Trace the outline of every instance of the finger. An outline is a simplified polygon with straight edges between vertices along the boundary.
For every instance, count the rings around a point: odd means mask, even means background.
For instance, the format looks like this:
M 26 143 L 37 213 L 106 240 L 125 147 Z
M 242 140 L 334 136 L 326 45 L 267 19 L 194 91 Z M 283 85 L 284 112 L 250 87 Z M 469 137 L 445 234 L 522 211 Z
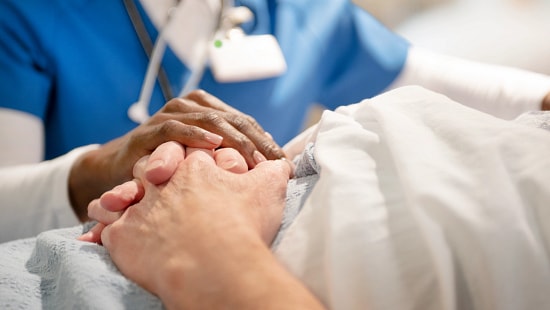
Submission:
M 144 193 L 144 189 L 142 184 L 139 180 L 135 179 L 117 186 L 111 190 L 105 193 L 100 197 L 99 201 L 99 205 L 104 209 L 108 211 L 114 212 L 123 211 L 131 205 L 139 201 L 143 198 Z
M 174 99 L 165 105 L 165 111 L 173 118 L 185 124 L 196 126 L 223 137 L 222 146 L 235 148 L 244 156 L 250 168 L 254 167 L 262 158 L 275 159 L 285 157 L 283 150 L 274 141 L 261 127 L 253 118 L 230 107 L 215 97 L 203 91 L 194 91 L 184 98 Z M 258 156 L 254 151 L 258 151 L 262 156 Z M 191 145 L 195 147 L 205 147 L 198 145 Z
M 225 112 L 225 117 L 230 124 L 239 131 L 244 134 L 267 159 L 277 159 L 285 157 L 285 155 L 281 147 L 273 140 L 272 136 L 261 127 L 254 118 L 239 111 L 222 101 L 218 98 L 202 90 L 197 90 L 188 94 L 186 98 L 195 102 L 202 106 Z M 239 151 L 245 151 L 245 149 L 238 148 Z M 254 151 L 247 150 L 250 155 Z M 233 146 L 239 145 L 237 144 L 233 143 Z M 223 137 L 226 139 L 229 137 Z
M 146 155 L 146 156 L 141 157 L 134 165 L 132 174 L 134 178 L 139 179 L 143 179 L 145 175 L 145 171 L 150 155 Z
M 280 160 L 275 160 L 262 162 L 249 172 L 252 175 L 259 175 L 263 178 L 264 177 L 272 177 L 274 180 L 287 182 L 293 174 L 293 167 L 287 160 L 284 159 Z
M 202 106 L 212 108 L 221 111 L 233 113 L 238 114 L 243 114 L 240 111 L 225 103 L 217 97 L 212 95 L 204 90 L 199 89 L 191 92 L 184 97 L 197 103 Z
M 240 174 L 248 171 L 248 167 L 246 162 L 244 158 L 237 150 L 230 148 L 224 148 L 214 151 L 214 158 L 217 165 L 218 166 L 226 170 L 231 172 Z
M 101 223 L 98 223 L 92 227 L 88 232 L 78 237 L 77 240 L 101 244 L 101 234 L 103 230 L 105 227 L 105 225 Z
M 159 119 L 165 119 L 157 124 L 143 128 L 132 138 L 142 144 L 142 148 L 148 149 L 152 152 L 160 145 L 167 142 L 174 141 L 178 142 L 183 145 L 201 148 L 213 149 L 219 147 L 223 141 L 223 137 L 217 134 L 210 132 L 205 128 L 198 126 L 191 122 L 187 122 L 187 113 L 183 114 L 169 114 L 156 116 Z
M 186 159 L 189 158 L 196 158 L 198 157 L 203 158 L 208 162 L 215 163 L 214 158 L 214 151 L 215 150 L 190 147 L 186 147 L 185 150 L 185 155 Z
M 102 207 L 99 199 L 94 199 L 88 206 L 88 217 L 101 223 L 109 224 L 117 220 L 121 215 L 123 211 L 109 211 Z
M 115 254 L 112 252 L 111 239 L 110 240 L 112 225 L 107 225 L 101 230 L 100 235 L 100 239 L 102 243 L 102 244 L 108 251 L 111 255 Z
M 151 154 L 146 164 L 145 171 L 145 178 L 152 184 L 158 185 L 168 181 L 175 171 L 180 162 L 185 158 L 185 148 L 180 143 L 173 141 L 162 144 Z
M 271 135 L 262 129 L 256 130 L 257 124 L 255 120 L 247 116 L 245 117 L 233 114 L 226 114 L 224 117 L 230 125 L 249 139 L 254 145 L 255 149 L 259 151 L 266 159 L 274 160 L 286 157 L 284 152 L 280 146 L 274 141 Z M 229 141 L 229 138 L 224 139 Z
M 250 167 L 254 167 L 257 163 L 253 153 L 258 150 L 257 149 L 254 143 L 244 134 L 231 125 L 225 118 L 223 112 L 212 112 L 212 110 L 205 110 L 200 112 L 184 113 L 174 117 L 183 123 L 201 127 L 210 132 L 217 134 L 222 137 L 221 147 L 231 147 L 237 149 L 243 156 Z M 187 146 L 209 149 L 209 147 L 204 147 L 199 145 L 189 144 L 184 144 Z
M 266 158 L 258 149 L 253 141 L 245 134 L 242 132 L 248 132 L 249 127 L 242 125 L 237 125 L 244 123 L 241 121 L 237 121 L 233 118 L 232 122 L 237 126 L 241 126 L 240 130 L 236 128 L 227 120 L 233 117 L 227 114 L 213 113 L 198 113 L 189 113 L 185 114 L 185 122 L 191 124 L 203 127 L 209 131 L 216 133 L 223 137 L 221 147 L 233 148 L 239 151 L 242 155 L 250 168 L 252 168 L 258 163 L 266 160 Z M 272 141 L 264 134 L 258 134 L 257 132 L 251 131 L 249 135 L 256 137 L 262 136 L 262 141 Z M 266 144 L 262 144 L 264 149 L 270 148 Z
M 290 170 L 290 178 L 294 178 L 295 177 L 295 173 L 296 167 L 294 163 L 292 161 L 285 157 L 286 158 L 282 158 L 279 160 L 286 162 Z
M 186 170 L 186 173 L 196 173 L 198 177 L 204 176 L 203 175 L 205 167 L 216 168 L 216 163 L 214 159 L 214 151 L 210 150 L 194 148 L 186 147 L 186 156 L 185 160 L 188 166 L 188 170 Z

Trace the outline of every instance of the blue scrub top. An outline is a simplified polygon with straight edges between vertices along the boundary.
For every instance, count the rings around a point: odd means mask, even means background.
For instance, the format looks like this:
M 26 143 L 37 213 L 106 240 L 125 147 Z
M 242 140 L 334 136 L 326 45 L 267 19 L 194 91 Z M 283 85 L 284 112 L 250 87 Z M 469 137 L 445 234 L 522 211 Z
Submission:
M 138 126 L 127 117 L 128 107 L 138 99 L 148 61 L 121 0 L 0 0 L 0 107 L 28 112 L 42 119 L 46 130 L 46 160 L 61 155 L 78 146 L 94 143 L 103 143 L 120 136 Z M 254 20 L 244 25 L 245 32 L 252 34 L 274 34 L 278 40 L 288 65 L 288 71 L 280 77 L 240 83 L 217 83 L 208 68 L 199 86 L 236 108 L 254 117 L 280 144 L 284 144 L 301 130 L 307 112 L 312 103 L 320 103 L 331 109 L 377 95 L 394 80 L 404 65 L 409 43 L 384 27 L 370 15 L 347 0 L 237 0 L 235 4 L 247 6 L 254 12 Z M 184 64 L 168 49 L 163 61 L 174 94 L 178 94 L 189 73 Z M 157 83 L 150 106 L 150 113 L 154 114 L 166 101 Z M 150 35 L 154 38 L 157 32 L 138 4 Z

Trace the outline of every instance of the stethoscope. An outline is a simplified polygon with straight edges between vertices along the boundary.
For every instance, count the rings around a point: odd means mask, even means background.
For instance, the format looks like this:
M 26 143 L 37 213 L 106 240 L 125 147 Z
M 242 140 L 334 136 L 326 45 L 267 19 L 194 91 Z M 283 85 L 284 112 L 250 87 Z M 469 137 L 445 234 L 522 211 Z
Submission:
M 161 66 L 163 56 L 167 45 L 166 34 L 173 18 L 174 13 L 181 5 L 184 1 L 177 0 L 176 5 L 169 9 L 166 22 L 160 30 L 152 48 L 150 46 L 150 39 L 146 31 L 138 11 L 133 0 L 124 0 L 124 4 L 133 24 L 135 30 L 138 35 L 143 46 L 149 56 L 149 62 L 140 92 L 138 100 L 129 107 L 128 112 L 128 117 L 133 121 L 139 124 L 146 122 L 150 117 L 148 109 L 157 78 L 158 77 L 161 88 L 166 99 L 172 98 L 170 87 L 166 75 Z M 211 34 L 211 38 L 205 41 L 206 43 L 199 47 L 201 56 L 197 68 L 191 68 L 191 73 L 181 90 L 178 96 L 184 96 L 193 90 L 196 89 L 202 78 L 208 61 L 208 46 L 215 38 L 249 20 L 253 17 L 252 12 L 247 7 L 235 7 L 233 0 L 223 0 L 216 29 Z

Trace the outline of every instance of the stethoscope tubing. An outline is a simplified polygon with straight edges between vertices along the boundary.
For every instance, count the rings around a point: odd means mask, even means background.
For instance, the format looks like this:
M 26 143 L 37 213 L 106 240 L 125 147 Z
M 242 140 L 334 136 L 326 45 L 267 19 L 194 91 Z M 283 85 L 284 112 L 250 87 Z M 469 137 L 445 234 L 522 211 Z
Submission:
M 154 44 L 154 45 L 140 92 L 140 94 L 137 102 L 133 103 L 128 110 L 128 117 L 133 121 L 140 124 L 146 122 L 149 118 L 148 108 L 152 95 L 157 77 L 157 73 L 160 68 L 163 57 L 167 46 L 166 37 L 167 30 L 170 25 L 174 11 L 182 2 L 180 2 L 176 7 L 172 8 L 168 14 L 166 23 L 161 29 Z
M 184 1 L 179 1 L 175 7 L 171 8 L 168 14 L 166 23 L 161 29 L 154 45 L 146 72 L 139 95 L 138 101 L 132 104 L 128 110 L 128 117 L 133 121 L 139 124 L 146 122 L 150 117 L 148 110 L 157 77 L 167 45 L 166 34 L 172 20 L 175 12 Z M 200 53 L 201 57 L 196 68 L 190 68 L 191 73 L 181 90 L 178 96 L 183 97 L 193 90 L 197 88 L 203 76 L 208 60 L 208 46 L 212 40 L 206 40 L 202 47 Z M 222 20 L 224 11 L 234 6 L 234 0 L 223 0 L 216 31 L 212 35 L 212 39 L 222 31 Z

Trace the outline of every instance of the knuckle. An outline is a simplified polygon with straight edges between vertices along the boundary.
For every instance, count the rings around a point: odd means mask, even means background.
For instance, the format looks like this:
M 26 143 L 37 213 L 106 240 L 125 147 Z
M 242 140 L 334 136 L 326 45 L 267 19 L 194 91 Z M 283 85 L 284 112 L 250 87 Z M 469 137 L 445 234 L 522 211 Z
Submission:
M 252 116 L 245 114 L 243 114 L 243 117 L 251 124 L 259 128 L 260 128 L 260 126 Z
M 250 127 L 250 123 L 247 118 L 239 115 L 235 115 L 232 119 L 231 122 L 234 127 L 238 130 L 242 132 Z
M 214 111 L 208 111 L 210 112 L 206 112 L 203 116 L 203 120 L 208 123 L 218 126 L 220 126 L 224 121 L 223 117 L 219 115 L 220 114 Z
M 190 100 L 183 98 L 173 98 L 165 104 L 164 109 L 163 107 L 164 112 L 170 113 L 179 112 L 186 112 L 192 109 L 193 104 Z
M 160 126 L 158 130 L 159 134 L 162 136 L 170 137 L 171 136 L 177 131 L 181 125 L 182 124 L 178 121 L 171 119 L 164 121 Z
M 252 153 L 252 150 L 255 150 L 255 147 L 253 143 L 245 137 L 243 136 L 238 136 L 234 138 L 234 140 L 235 148 L 239 150 L 244 150 L 248 153 Z
M 275 145 L 272 142 L 268 141 L 265 141 L 261 142 L 260 147 L 265 156 L 269 159 L 278 159 L 284 157 L 284 155 L 282 151 Z
M 143 141 L 144 138 L 148 135 L 146 131 L 144 132 L 137 132 L 133 134 L 128 136 L 127 143 L 127 148 L 134 148 L 135 146 L 140 145 Z
M 164 107 L 164 110 L 169 111 L 173 111 L 177 110 L 179 106 L 183 104 L 183 100 L 180 98 L 173 98 L 166 103 Z
M 121 235 L 124 231 L 122 226 L 119 222 L 115 222 L 104 229 L 103 233 L 104 233 L 110 242 L 108 243 L 117 243 L 117 241 L 121 239 Z M 104 238 L 102 235 L 102 239 Z
M 196 89 L 187 94 L 185 97 L 186 98 L 200 102 L 205 100 L 207 95 L 206 91 L 205 91 L 201 89 Z

